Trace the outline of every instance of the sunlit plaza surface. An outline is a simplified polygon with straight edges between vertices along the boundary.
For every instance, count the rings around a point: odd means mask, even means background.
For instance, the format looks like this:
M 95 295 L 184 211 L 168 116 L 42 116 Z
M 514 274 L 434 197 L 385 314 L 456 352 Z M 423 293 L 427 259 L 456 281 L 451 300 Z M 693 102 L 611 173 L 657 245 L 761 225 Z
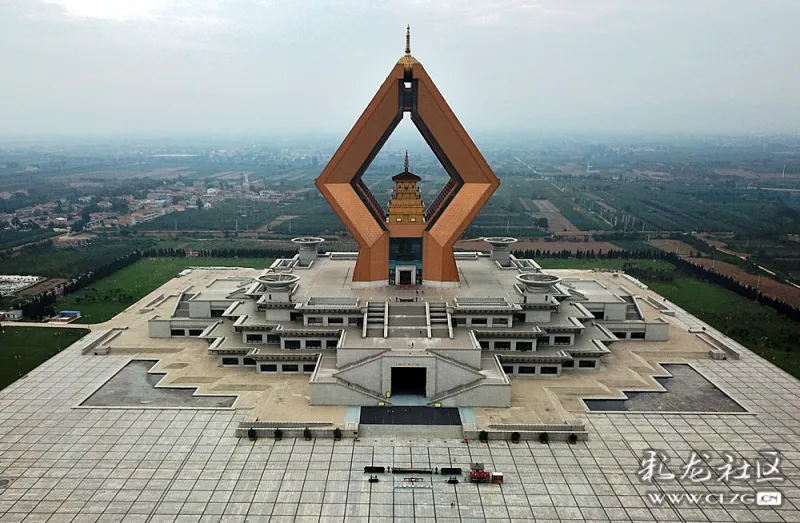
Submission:
M 798 381 L 650 291 L 611 274 L 586 271 L 551 271 L 564 277 L 573 276 L 620 286 L 641 298 L 643 316 L 660 314 L 645 298 L 649 295 L 671 309 L 669 342 L 615 341 L 597 371 L 542 379 L 514 377 L 511 408 L 474 408 L 476 426 L 537 423 L 563 417 L 585 425 L 587 436 L 576 442 L 492 439 L 487 443 L 437 435 L 436 427 L 354 439 L 348 434 L 336 443 L 328 431 L 318 433 L 314 439 L 261 437 L 253 441 L 234 434 L 241 422 L 255 418 L 298 422 L 324 420 L 341 427 L 348 407 L 308 405 L 308 375 L 267 376 L 245 368 L 224 368 L 209 354 L 207 340 L 184 338 L 154 339 L 147 336 L 147 320 L 161 309 L 175 308 L 176 293 L 190 285 L 203 287 L 218 274 L 198 270 L 186 277 L 173 280 L 106 324 L 94 326 L 91 334 L 0 393 L 0 478 L 10 480 L 0 491 L 0 521 L 88 521 L 162 522 L 185 521 L 690 521 L 799 521 L 800 410 Z M 734 413 L 704 413 L 702 401 L 692 413 L 588 412 L 583 398 L 624 398 L 624 390 L 660 390 L 652 375 L 665 375 L 658 363 L 686 363 L 746 411 Z M 156 386 L 185 386 L 199 394 L 237 395 L 233 408 L 169 407 L 151 403 L 123 407 L 89 408 L 81 405 L 133 359 L 160 360 L 151 370 L 166 374 Z M 775 451 L 782 456 L 780 482 L 757 482 L 754 474 L 743 480 L 695 482 L 680 478 L 693 451 L 708 454 L 704 464 L 716 470 L 728 454 L 753 463 Z M 378 483 L 369 483 L 364 466 L 429 468 L 460 467 L 467 471 L 475 461 L 504 474 L 503 484 L 472 484 L 462 475 L 458 484 L 447 484 L 448 475 L 427 474 L 411 487 L 406 474 L 378 474 Z M 656 503 L 647 494 L 662 492 L 715 493 L 766 491 L 781 492 L 781 505 Z M 668 458 L 666 469 L 677 477 L 644 483 L 638 473 L 648 449 L 655 449 Z M 707 344 L 697 337 L 703 330 L 738 350 L 741 359 L 711 360 Z M 253 277 L 262 271 L 239 269 L 224 273 Z M 109 350 L 106 355 L 83 354 L 86 346 Z M 160 298 L 158 307 L 147 306 Z

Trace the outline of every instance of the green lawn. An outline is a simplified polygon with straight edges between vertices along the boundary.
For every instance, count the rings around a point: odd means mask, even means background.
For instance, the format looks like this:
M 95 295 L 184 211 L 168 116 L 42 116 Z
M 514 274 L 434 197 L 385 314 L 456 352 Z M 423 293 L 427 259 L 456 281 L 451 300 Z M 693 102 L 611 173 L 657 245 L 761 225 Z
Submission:
M 14 327 L 5 322 L 0 330 L 0 389 L 4 388 L 39 365 L 90 332 L 85 329 L 54 328 L 44 327 Z
M 536 262 L 544 269 L 621 269 L 627 263 L 636 263 L 639 267 L 644 268 L 670 270 L 675 268 L 672 264 L 662 260 L 651 260 L 647 259 L 643 260 L 617 259 L 578 259 L 536 258 Z
M 274 260 L 270 258 L 151 258 L 140 260 L 134 264 L 77 292 L 60 299 L 56 305 L 55 310 L 79 310 L 83 316 L 75 323 L 93 324 L 107 321 L 146 295 L 176 276 L 182 270 L 191 266 L 236 266 L 260 268 L 267 268 Z
M 800 352 L 793 351 L 800 336 L 800 325 L 770 308 L 744 298 L 722 287 L 684 276 L 677 276 L 673 282 L 653 282 L 648 284 L 653 290 L 732 338 L 777 366 L 800 379 Z

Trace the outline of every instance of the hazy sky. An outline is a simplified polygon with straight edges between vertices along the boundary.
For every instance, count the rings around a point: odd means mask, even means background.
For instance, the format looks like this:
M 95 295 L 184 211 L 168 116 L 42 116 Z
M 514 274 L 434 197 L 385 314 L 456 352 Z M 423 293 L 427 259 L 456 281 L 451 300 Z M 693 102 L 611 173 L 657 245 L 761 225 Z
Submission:
M 553 129 L 779 131 L 800 130 L 799 0 L 411 0 L 0 0 L 0 133 L 123 133 L 127 132 L 266 133 L 303 130 L 344 132 L 351 126 L 403 51 L 405 24 L 412 23 L 412 53 L 422 62 L 467 129 L 472 132 L 511 129 L 539 131 Z

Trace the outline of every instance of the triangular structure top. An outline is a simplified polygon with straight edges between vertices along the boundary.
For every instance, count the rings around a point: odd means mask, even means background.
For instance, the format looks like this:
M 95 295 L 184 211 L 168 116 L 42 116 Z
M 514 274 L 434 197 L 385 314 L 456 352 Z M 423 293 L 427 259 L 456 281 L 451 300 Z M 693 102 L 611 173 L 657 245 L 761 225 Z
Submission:
M 390 237 L 421 237 L 423 241 L 423 284 L 451 286 L 458 284 L 458 273 L 452 247 L 498 187 L 499 181 L 423 67 L 410 53 L 410 28 L 406 29 L 406 52 L 394 67 L 337 151 L 316 181 L 317 187 L 359 244 L 359 253 L 352 279 L 354 284 L 379 285 L 388 283 Z M 386 221 L 386 214 L 362 179 L 364 172 L 407 113 L 450 177 L 449 181 L 427 207 L 424 220 L 413 225 L 396 226 Z

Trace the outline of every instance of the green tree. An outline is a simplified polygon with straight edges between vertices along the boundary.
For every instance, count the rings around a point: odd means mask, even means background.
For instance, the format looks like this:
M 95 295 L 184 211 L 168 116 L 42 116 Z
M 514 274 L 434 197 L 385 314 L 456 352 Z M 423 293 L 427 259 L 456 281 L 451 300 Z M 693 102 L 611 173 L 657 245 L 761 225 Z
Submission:
M 202 201 L 199 197 L 196 202 L 197 209 L 202 211 L 204 206 Z
M 127 201 L 123 199 L 119 198 L 115 198 L 111 200 L 112 205 L 111 210 L 121 213 L 129 213 L 129 205 Z

